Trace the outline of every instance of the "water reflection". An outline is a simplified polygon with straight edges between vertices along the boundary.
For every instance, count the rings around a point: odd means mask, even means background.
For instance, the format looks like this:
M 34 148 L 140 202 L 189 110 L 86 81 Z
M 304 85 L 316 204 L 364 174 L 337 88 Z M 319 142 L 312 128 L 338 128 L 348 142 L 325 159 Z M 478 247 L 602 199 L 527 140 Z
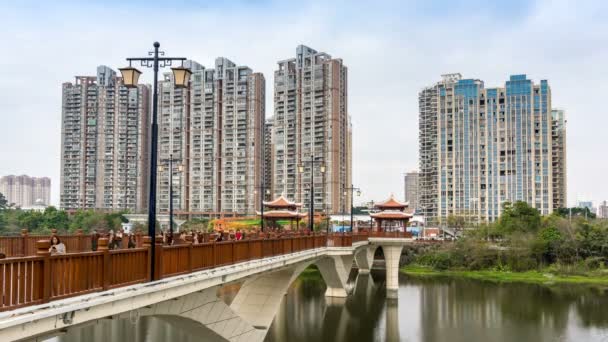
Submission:
M 320 274 L 308 272 L 297 279 L 288 291 L 268 332 L 266 342 L 285 341 L 295 342 L 304 341 L 421 341 L 430 342 L 449 341 L 453 342 L 476 341 L 500 342 L 507 341 L 608 341 L 608 289 L 582 286 L 546 286 L 523 284 L 501 284 L 462 279 L 440 278 L 416 278 L 400 275 L 399 300 L 387 300 L 383 272 L 374 272 L 370 275 L 351 274 L 352 295 L 347 298 L 326 298 L 324 284 Z M 186 341 L 217 340 L 210 331 L 184 319 L 165 317 L 143 317 L 138 320 L 104 321 L 68 331 L 66 335 L 53 339 L 61 341 Z M 229 297 L 239 289 L 225 289 L 223 295 Z
M 546 286 L 526 284 L 503 284 L 463 279 L 439 278 L 413 278 L 400 274 L 399 300 L 386 300 L 383 273 L 373 273 L 373 277 L 361 275 L 357 277 L 353 295 L 340 304 L 331 299 L 324 299 L 322 280 L 306 279 L 298 282 L 286 297 L 267 337 L 266 342 L 281 341 L 438 341 L 497 341 L 608 341 L 608 290 L 579 285 L 569 286 Z M 302 301 L 315 304 L 303 308 Z

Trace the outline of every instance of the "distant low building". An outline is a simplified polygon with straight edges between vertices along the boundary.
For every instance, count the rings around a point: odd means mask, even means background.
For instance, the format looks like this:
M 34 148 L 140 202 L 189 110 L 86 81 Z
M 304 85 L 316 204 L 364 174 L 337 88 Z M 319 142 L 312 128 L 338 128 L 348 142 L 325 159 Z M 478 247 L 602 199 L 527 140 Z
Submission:
M 608 206 L 607 201 L 603 201 L 598 207 L 597 213 L 597 217 L 600 218 L 608 218 Z
M 29 211 L 44 212 L 49 206 L 49 205 L 45 203 L 40 199 L 39 199 L 35 201 L 35 203 L 29 206 L 24 206 L 20 208 L 25 211 Z
M 593 209 L 593 205 L 592 201 L 578 201 L 577 206 L 579 208 L 589 208 L 587 209 L 591 210 Z
M 17 207 L 29 207 L 39 203 L 47 205 L 50 203 L 50 194 L 51 180 L 47 177 L 32 177 L 25 175 L 16 176 L 14 175 L 9 175 L 0 178 L 0 191 L 6 198 L 9 204 L 13 204 Z

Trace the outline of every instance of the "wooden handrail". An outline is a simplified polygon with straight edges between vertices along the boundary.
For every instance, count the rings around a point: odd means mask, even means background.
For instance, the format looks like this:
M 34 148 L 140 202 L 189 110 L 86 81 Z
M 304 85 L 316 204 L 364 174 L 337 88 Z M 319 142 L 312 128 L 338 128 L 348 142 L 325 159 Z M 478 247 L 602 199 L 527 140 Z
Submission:
M 53 300 L 149 281 L 151 240 L 149 236 L 139 236 L 141 247 L 129 249 L 109 250 L 108 239 L 104 237 L 98 238 L 98 251 L 84 251 L 55 255 L 49 253 L 50 239 L 36 240 L 35 255 L 0 259 L 0 288 L 5 289 L 0 295 L 0 311 L 12 310 L 21 307 L 43 303 Z M 236 241 L 208 242 L 194 244 L 188 237 L 184 243 L 170 246 L 162 244 L 162 238 L 156 237 L 156 257 L 155 280 L 201 270 L 269 257 L 329 246 L 338 247 L 349 247 L 355 242 L 365 241 L 370 237 L 408 237 L 412 234 L 400 232 L 371 232 L 350 233 L 295 233 L 278 235 L 261 233 L 248 239 Z M 19 252 L 24 250 L 23 243 L 27 239 L 36 239 L 36 236 L 24 234 L 13 239 L 23 245 L 16 247 L 15 251 Z M 83 238 L 90 239 L 79 233 L 74 241 L 87 248 Z

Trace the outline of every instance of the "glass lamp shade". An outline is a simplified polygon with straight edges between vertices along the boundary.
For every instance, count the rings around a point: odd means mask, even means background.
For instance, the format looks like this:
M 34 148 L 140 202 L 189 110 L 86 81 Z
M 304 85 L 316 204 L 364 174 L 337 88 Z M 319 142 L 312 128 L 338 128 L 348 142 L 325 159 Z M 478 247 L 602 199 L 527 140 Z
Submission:
M 361 191 L 359 190 L 357 190 L 357 196 L 361 196 Z
M 298 169 L 300 173 L 303 173 L 304 172 L 304 168 L 301 164 L 299 167 L 298 165 Z
M 266 190 L 266 194 L 269 195 L 270 194 L 270 190 Z
M 138 80 L 142 72 L 135 68 L 128 66 L 130 67 L 121 68 L 119 69 L 122 75 L 124 85 L 129 88 L 133 88 L 137 87 L 138 83 Z
M 174 77 L 174 84 L 176 88 L 184 88 L 188 86 L 189 81 L 191 73 L 190 69 L 183 67 L 174 67 L 172 69 Z
M 178 171 L 182 172 L 184 169 L 183 165 L 178 165 Z
M 325 173 L 325 169 L 326 171 L 325 166 L 326 165 L 321 165 L 320 167 L 320 171 L 321 173 Z
M 164 172 L 164 167 L 163 165 L 159 165 L 157 168 L 158 171 L 160 172 Z

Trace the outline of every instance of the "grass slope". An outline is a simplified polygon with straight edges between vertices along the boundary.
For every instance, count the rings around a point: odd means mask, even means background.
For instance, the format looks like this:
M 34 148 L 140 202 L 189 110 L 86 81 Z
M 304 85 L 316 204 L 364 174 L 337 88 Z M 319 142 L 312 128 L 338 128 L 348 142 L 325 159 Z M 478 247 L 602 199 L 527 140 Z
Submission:
M 594 275 L 585 276 L 577 275 L 557 275 L 546 272 L 533 271 L 519 272 L 511 272 L 488 270 L 473 271 L 465 270 L 450 270 L 442 271 L 431 269 L 433 268 L 417 265 L 409 265 L 401 268 L 400 272 L 415 276 L 442 276 L 461 277 L 480 280 L 485 280 L 499 282 L 520 282 L 542 284 L 565 283 L 571 283 L 608 285 L 608 276 Z

